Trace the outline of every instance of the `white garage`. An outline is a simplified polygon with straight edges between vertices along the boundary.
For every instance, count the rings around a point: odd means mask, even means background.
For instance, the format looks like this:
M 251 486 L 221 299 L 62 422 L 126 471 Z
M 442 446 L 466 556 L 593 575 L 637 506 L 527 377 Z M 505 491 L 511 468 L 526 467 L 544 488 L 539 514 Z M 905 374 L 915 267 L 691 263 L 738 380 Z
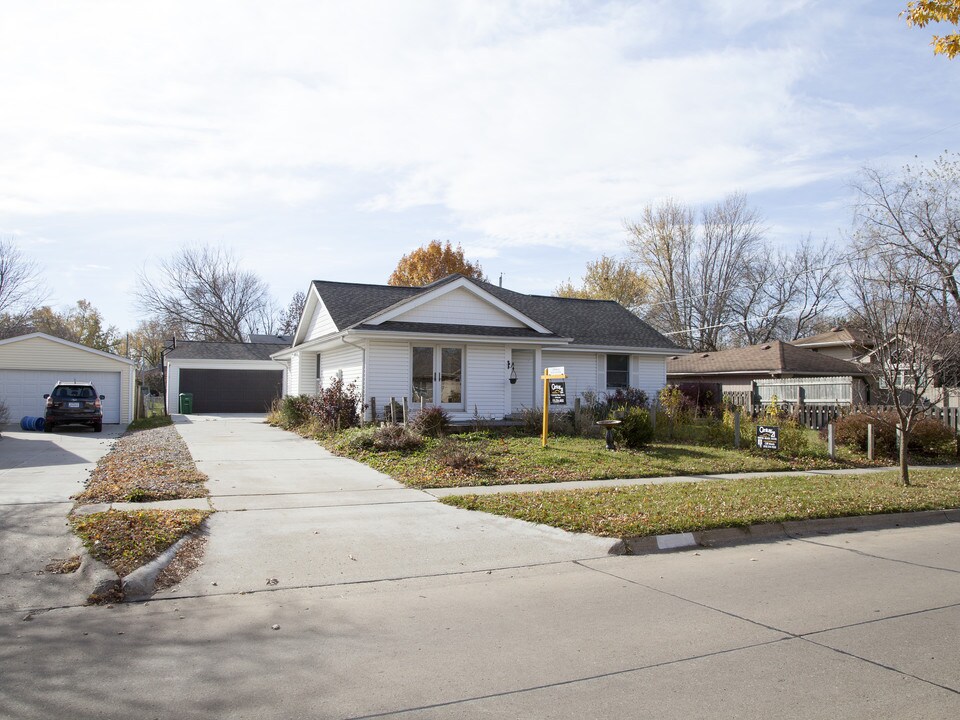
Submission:
M 133 361 L 105 352 L 40 333 L 0 340 L 0 398 L 8 408 L 11 421 L 16 422 L 23 416 L 43 416 L 45 403 L 43 395 L 49 393 L 57 381 L 92 382 L 100 395 L 104 395 L 103 406 L 104 424 L 129 423 L 133 418 L 134 383 L 135 377 Z

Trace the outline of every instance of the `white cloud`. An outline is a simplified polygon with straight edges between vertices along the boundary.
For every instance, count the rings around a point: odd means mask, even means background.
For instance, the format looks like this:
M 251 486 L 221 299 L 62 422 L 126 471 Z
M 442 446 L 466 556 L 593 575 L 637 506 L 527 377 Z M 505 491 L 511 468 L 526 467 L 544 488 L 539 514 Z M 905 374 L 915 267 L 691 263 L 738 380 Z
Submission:
M 319 3 L 308 1 L 208 2 L 7 3 L 0 32 L 0 144 L 0 213 L 29 238 L 55 237 L 46 220 L 69 218 L 89 223 L 91 237 L 115 236 L 125 257 L 156 255 L 184 240 L 241 243 L 256 267 L 286 281 L 290 262 L 253 235 L 272 225 L 292 248 L 311 257 L 336 244 L 345 227 L 362 227 L 366 218 L 380 218 L 360 259 L 334 251 L 324 261 L 341 273 L 397 252 L 397 226 L 414 216 L 424 227 L 405 234 L 422 242 L 451 227 L 478 258 L 518 258 L 523 247 L 612 252 L 622 237 L 622 222 L 653 200 L 670 195 L 691 203 L 709 202 L 733 190 L 772 194 L 835 183 L 885 148 L 892 127 L 906 140 L 937 128 L 956 100 L 925 103 L 902 78 L 922 75 L 925 89 L 942 77 L 914 56 L 897 56 L 902 27 L 863 0 L 839 5 L 800 0 L 611 1 L 503 0 Z M 103 227 L 122 214 L 124 234 Z M 875 42 L 885 48 L 880 59 L 869 55 Z M 176 238 L 160 218 L 175 218 Z M 856 71 L 856 85 L 843 79 Z

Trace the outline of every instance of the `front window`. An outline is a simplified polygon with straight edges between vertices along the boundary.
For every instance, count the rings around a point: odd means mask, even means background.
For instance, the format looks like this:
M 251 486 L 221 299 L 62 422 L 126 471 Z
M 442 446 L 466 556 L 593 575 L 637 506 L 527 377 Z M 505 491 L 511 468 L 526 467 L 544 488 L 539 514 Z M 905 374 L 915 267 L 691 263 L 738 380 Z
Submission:
M 627 389 L 629 386 L 629 355 L 607 355 L 607 361 L 606 384 L 607 388 L 618 388 Z

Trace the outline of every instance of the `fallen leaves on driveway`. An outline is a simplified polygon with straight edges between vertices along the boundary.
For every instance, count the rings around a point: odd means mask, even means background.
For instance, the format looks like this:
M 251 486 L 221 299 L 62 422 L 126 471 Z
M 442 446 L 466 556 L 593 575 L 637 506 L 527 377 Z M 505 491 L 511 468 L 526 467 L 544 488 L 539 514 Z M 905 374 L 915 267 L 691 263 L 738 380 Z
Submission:
M 102 458 L 88 480 L 86 489 L 74 498 L 81 504 L 119 502 L 148 502 L 158 500 L 205 497 L 209 493 L 204 486 L 207 476 L 197 470 L 186 444 L 173 426 L 165 426 L 128 433 L 118 439 L 109 453 Z

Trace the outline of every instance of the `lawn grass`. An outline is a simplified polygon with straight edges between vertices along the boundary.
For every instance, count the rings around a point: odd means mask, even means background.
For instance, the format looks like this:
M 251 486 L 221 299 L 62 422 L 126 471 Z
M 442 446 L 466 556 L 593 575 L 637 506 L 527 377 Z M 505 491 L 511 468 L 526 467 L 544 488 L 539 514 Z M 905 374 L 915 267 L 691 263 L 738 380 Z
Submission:
M 70 515 L 70 521 L 75 533 L 82 539 L 91 556 L 105 563 L 123 577 L 153 559 L 185 535 L 196 529 L 212 512 L 201 510 L 157 510 L 123 511 L 111 510 L 87 515 Z
M 423 449 L 410 452 L 364 450 L 350 447 L 348 433 L 339 437 L 322 439 L 328 448 L 337 453 L 365 463 L 414 488 L 457 487 L 584 480 L 708 474 L 734 472 L 756 472 L 856 467 L 865 464 L 846 451 L 834 462 L 824 453 L 813 452 L 797 457 L 705 445 L 658 442 L 641 451 L 621 450 L 614 452 L 607 451 L 602 440 L 594 438 L 551 436 L 547 449 L 541 448 L 540 437 L 490 434 L 476 431 L 444 440 L 426 439 Z M 451 467 L 447 458 L 458 448 L 480 455 L 484 461 L 478 466 L 462 469 Z
M 610 537 L 632 537 L 685 532 L 797 520 L 956 508 L 960 507 L 960 470 L 915 470 L 911 474 L 911 487 L 900 486 L 897 472 L 832 476 L 762 477 L 743 480 L 722 480 L 581 490 L 453 496 L 442 499 L 445 504 L 471 510 L 477 510 L 553 526 L 566 530 Z

